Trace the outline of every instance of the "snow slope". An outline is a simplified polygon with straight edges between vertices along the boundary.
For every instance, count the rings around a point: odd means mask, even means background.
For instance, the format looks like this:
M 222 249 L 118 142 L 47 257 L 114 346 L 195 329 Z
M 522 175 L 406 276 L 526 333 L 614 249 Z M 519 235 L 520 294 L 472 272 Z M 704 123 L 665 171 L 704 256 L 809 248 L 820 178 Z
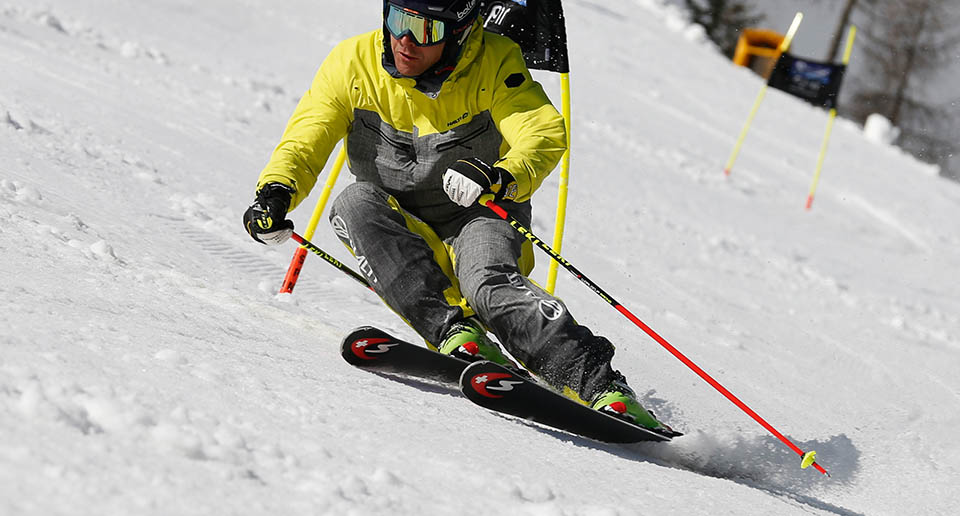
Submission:
M 376 298 L 312 256 L 292 297 L 275 294 L 295 245 L 268 249 L 249 240 L 239 225 L 258 173 L 319 63 L 336 41 L 378 25 L 379 2 L 305 1 L 240 1 L 0 0 L 0 461 L 0 514 L 499 514 L 605 516 L 643 514 L 951 514 L 959 503 L 960 446 L 952 433 L 960 424 L 960 295 L 960 189 L 894 148 L 870 143 L 853 123 L 837 122 L 814 209 L 803 209 L 827 115 L 774 90 L 768 94 L 730 178 L 721 169 L 762 82 L 719 56 L 676 11 L 655 0 L 566 0 L 574 113 L 571 193 L 563 255 L 806 451 L 813 448 L 833 478 L 800 468 L 797 456 L 563 270 L 557 289 L 580 320 L 619 344 L 615 362 L 655 411 L 687 434 L 668 445 L 607 446 L 485 412 L 446 388 L 359 372 L 337 357 L 338 338 L 356 325 L 373 324 L 415 338 Z M 539 193 L 533 231 L 550 241 L 557 176 Z M 313 240 L 345 261 L 348 256 L 324 224 Z M 537 73 L 552 96 L 559 100 L 559 78 Z M 304 228 L 313 199 L 291 215 Z M 544 280 L 547 260 L 541 255 L 535 278 Z

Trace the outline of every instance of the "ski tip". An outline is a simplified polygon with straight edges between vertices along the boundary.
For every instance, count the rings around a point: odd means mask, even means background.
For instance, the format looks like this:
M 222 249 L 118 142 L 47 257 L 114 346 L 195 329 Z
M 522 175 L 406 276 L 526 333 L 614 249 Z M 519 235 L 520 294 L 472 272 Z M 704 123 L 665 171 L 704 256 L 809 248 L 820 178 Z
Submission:
M 388 334 L 377 328 L 370 326 L 362 326 L 356 328 L 347 334 L 341 341 L 341 355 L 348 363 L 356 365 L 375 360 L 383 353 L 389 350 L 391 338 Z
M 671 440 L 675 438 L 685 435 L 681 432 L 679 432 L 671 428 L 664 431 L 659 431 L 657 432 L 663 435 L 669 439 L 667 440 Z

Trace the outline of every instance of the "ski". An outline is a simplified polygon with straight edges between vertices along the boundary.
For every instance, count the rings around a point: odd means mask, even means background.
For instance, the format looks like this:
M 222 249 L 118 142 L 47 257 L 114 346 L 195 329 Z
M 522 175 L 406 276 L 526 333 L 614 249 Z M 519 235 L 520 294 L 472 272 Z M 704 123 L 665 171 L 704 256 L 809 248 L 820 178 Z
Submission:
M 532 421 L 563 431 L 602 442 L 619 443 L 631 443 L 645 441 L 669 441 L 680 433 L 660 432 L 638 426 L 578 403 L 538 383 L 528 375 L 488 361 L 470 362 L 433 351 L 423 346 L 407 342 L 375 327 L 365 326 L 354 329 L 341 341 L 341 355 L 348 363 L 362 369 L 433 381 L 452 386 L 459 385 L 460 391 L 471 401 L 486 408 Z
M 468 399 L 485 408 L 525 419 L 563 431 L 598 441 L 612 443 L 632 443 L 644 441 L 669 441 L 681 433 L 669 431 L 657 431 L 642 427 L 583 405 L 495 363 L 487 361 L 471 363 L 464 369 L 460 378 L 460 390 Z
M 349 363 L 362 369 L 430 380 L 453 386 L 457 385 L 462 372 L 469 362 L 433 351 L 425 347 L 399 339 L 380 329 L 369 326 L 355 328 L 341 341 L 341 356 Z

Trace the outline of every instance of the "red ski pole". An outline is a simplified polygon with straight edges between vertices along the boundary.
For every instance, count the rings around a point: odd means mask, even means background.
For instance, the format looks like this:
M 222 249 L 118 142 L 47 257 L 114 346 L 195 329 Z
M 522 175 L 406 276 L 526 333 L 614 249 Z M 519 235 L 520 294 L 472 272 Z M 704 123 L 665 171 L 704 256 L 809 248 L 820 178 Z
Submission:
M 319 256 L 331 265 L 360 283 L 372 291 L 374 290 L 368 281 L 360 274 L 356 272 L 297 233 L 293 231 L 291 238 L 298 243 L 304 248 Z M 296 272 L 299 276 L 299 267 Z
M 295 252 L 283 281 L 280 293 L 292 293 L 298 279 L 307 255 L 307 249 L 301 245 Z
M 792 450 L 802 457 L 801 465 L 804 469 L 812 465 L 816 469 L 823 474 L 829 476 L 828 472 L 815 461 L 816 451 L 805 452 L 778 431 L 748 406 L 642 321 L 628 310 L 545 243 L 520 224 L 519 222 L 491 200 L 487 200 L 485 205 L 508 223 L 522 235 L 544 251 L 607 302 L 708 383 Z

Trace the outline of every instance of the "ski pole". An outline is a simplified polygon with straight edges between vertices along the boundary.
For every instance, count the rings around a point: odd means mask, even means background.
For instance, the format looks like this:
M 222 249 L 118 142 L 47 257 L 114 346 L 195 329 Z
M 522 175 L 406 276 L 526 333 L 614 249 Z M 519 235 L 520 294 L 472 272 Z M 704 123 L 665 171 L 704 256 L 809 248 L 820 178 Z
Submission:
M 305 240 L 311 238 L 323 213 L 326 204 L 331 194 L 346 158 L 346 152 L 345 147 L 341 145 L 341 149 L 330 172 L 310 219 L 304 235 Z M 307 252 L 306 248 L 299 247 L 292 258 L 279 293 L 292 293 L 300 274 Z
M 491 200 L 486 200 L 485 205 L 508 223 L 522 235 L 544 251 L 618 311 L 641 329 L 694 372 L 791 449 L 802 457 L 801 467 L 805 469 L 811 465 L 823 474 L 829 476 L 828 472 L 815 461 L 816 451 L 805 452 L 798 447 L 723 386 L 622 305 L 545 243 L 537 237 L 499 206 Z
M 294 231 L 290 237 L 303 247 L 317 255 L 336 268 L 360 283 L 364 286 L 372 291 L 374 290 L 368 281 L 360 274 L 356 272 L 335 258 L 301 236 Z

